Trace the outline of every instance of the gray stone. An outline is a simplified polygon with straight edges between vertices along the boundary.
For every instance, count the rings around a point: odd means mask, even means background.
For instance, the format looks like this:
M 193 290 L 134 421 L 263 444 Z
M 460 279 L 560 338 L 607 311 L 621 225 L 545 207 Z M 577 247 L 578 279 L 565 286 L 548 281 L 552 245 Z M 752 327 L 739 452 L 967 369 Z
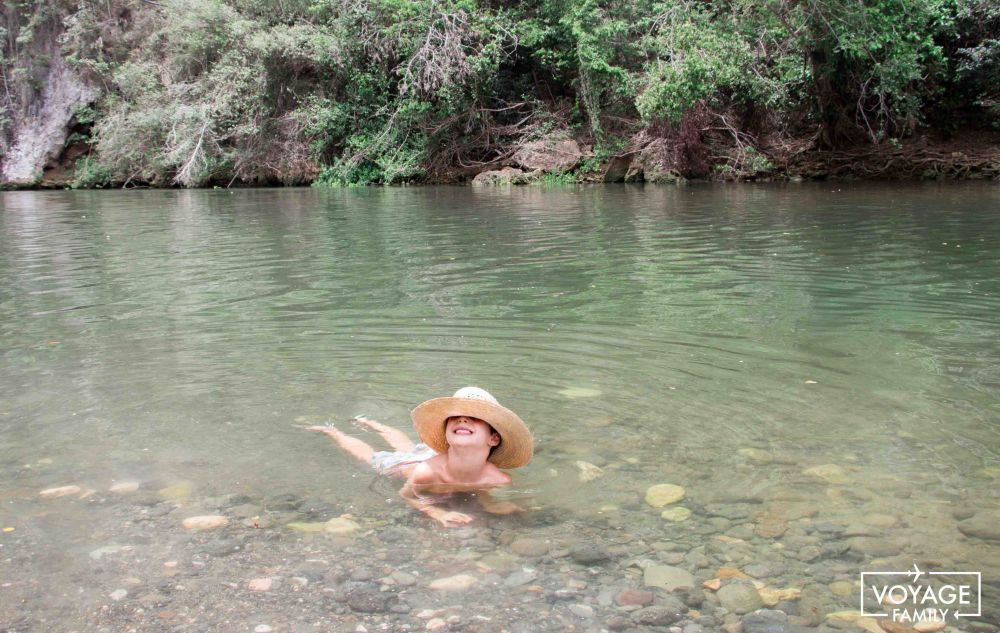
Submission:
M 779 575 L 784 572 L 784 565 L 780 564 L 766 563 L 754 563 L 744 567 L 743 571 L 750 576 L 754 578 L 761 579 Z
M 520 538 L 511 543 L 510 547 L 513 552 L 521 556 L 528 557 L 541 557 L 548 553 L 549 549 L 549 545 L 544 540 L 535 538 Z
M 417 578 L 413 575 L 403 571 L 397 570 L 390 575 L 390 578 L 398 584 L 402 586 L 411 586 L 417 584 Z
M 893 543 L 880 538 L 862 536 L 847 539 L 847 544 L 852 551 L 869 556 L 878 558 L 894 556 L 900 553 L 900 547 Z
M 524 144 L 516 151 L 511 160 L 516 164 L 529 170 L 540 170 L 548 172 L 564 172 L 572 169 L 583 159 L 583 154 L 577 142 L 562 132 L 555 132 L 542 139 Z
M 471 184 L 474 186 L 495 186 L 529 184 L 538 178 L 538 172 L 526 173 L 518 169 L 511 167 L 504 167 L 503 169 L 486 171 L 479 173 L 473 180 Z
M 801 548 L 797 553 L 798 560 L 805 562 L 813 561 L 821 557 L 822 551 L 819 547 L 811 545 Z
M 1000 511 L 992 510 L 990 511 L 980 511 L 971 517 L 958 523 L 958 529 L 967 536 L 988 540 L 1000 540 Z
M 763 602 L 757 590 L 752 584 L 744 582 L 732 582 L 721 587 L 716 593 L 720 605 L 732 613 L 739 614 L 749 613 L 763 606 Z
M 667 606 L 660 605 L 656 605 L 634 611 L 632 614 L 632 620 L 637 624 L 647 626 L 666 626 L 677 622 L 683 618 L 683 612 L 679 612 Z
M 696 585 L 693 575 L 689 572 L 683 569 L 676 567 L 664 565 L 655 565 L 645 568 L 643 576 L 643 585 L 649 587 L 661 587 L 669 592 L 682 587 L 692 588 Z
M 578 617 L 585 619 L 593 618 L 594 614 L 594 609 L 588 605 L 582 604 L 573 604 L 568 607 L 571 612 Z
M 762 609 L 751 613 L 747 614 L 742 621 L 742 629 L 743 633 L 786 633 L 788 621 L 787 614 L 778 610 Z
M 538 577 L 538 573 L 534 570 L 530 569 L 523 569 L 510 574 L 504 581 L 504 585 L 508 587 L 518 587 L 529 583 L 533 581 Z
M 711 562 L 707 556 L 702 552 L 698 550 L 693 550 L 684 555 L 684 559 L 689 567 L 696 569 L 706 568 L 710 566 Z
M 576 562 L 583 565 L 594 565 L 605 562 L 611 559 L 612 554 L 603 544 L 588 542 L 574 545 L 570 550 L 570 557 Z
M 384 613 L 390 610 L 397 600 L 397 596 L 393 592 L 380 590 L 379 586 L 371 583 L 355 582 L 349 582 L 345 588 L 345 600 L 349 607 L 354 611 L 366 613 Z

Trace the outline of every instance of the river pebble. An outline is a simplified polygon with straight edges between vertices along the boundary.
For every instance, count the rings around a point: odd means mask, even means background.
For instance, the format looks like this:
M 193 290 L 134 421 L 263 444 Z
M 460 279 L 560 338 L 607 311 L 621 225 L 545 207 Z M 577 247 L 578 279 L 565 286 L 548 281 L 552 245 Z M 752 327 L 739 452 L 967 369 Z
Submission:
M 229 522 L 227 517 L 219 515 L 204 515 L 200 516 L 188 517 L 181 522 L 182 527 L 188 530 L 195 531 L 203 531 L 215 529 L 227 526 Z
M 510 547 L 513 552 L 521 556 L 528 557 L 541 557 L 548 553 L 550 548 L 548 543 L 545 540 L 536 538 L 519 538 L 511 543 Z
M 53 499 L 68 496 L 77 495 L 81 493 L 81 487 L 74 485 L 66 485 L 68 486 L 63 486 L 46 489 L 39 492 L 39 497 L 46 499 Z
M 980 511 L 971 517 L 958 523 L 958 529 L 967 536 L 988 540 L 1000 540 L 1000 511 L 996 510 L 990 511 Z
M 838 485 L 847 483 L 848 478 L 843 468 L 835 464 L 824 464 L 802 470 L 803 474 L 813 478 L 824 482 Z
M 478 579 L 473 576 L 466 574 L 457 574 L 459 575 L 450 576 L 436 579 L 429 584 L 430 588 L 437 591 L 452 592 L 467 590 L 478 583 Z
M 738 614 L 745 614 L 753 611 L 763 606 L 763 601 L 753 584 L 740 581 L 735 581 L 724 585 L 715 593 L 721 606 L 731 612 Z
M 669 483 L 664 483 L 651 486 L 645 491 L 645 502 L 649 505 L 655 508 L 660 508 L 683 499 L 686 493 L 685 489 L 681 486 Z
M 691 573 L 681 568 L 667 565 L 654 565 L 646 568 L 643 573 L 643 584 L 648 587 L 658 587 L 664 589 L 669 592 L 679 588 L 691 588 L 695 587 L 695 579 Z
M 593 542 L 577 543 L 569 549 L 569 554 L 574 562 L 584 565 L 596 565 L 607 561 L 611 559 L 612 555 L 608 548 L 600 543 Z

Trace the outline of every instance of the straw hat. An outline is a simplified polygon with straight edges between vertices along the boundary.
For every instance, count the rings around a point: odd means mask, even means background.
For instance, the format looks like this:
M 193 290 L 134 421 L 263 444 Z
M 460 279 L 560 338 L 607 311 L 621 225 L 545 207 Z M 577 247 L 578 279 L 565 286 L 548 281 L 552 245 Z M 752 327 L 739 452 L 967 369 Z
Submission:
M 426 401 L 417 406 L 411 413 L 415 429 L 423 442 L 439 453 L 446 453 L 448 449 L 445 433 L 445 420 L 453 416 L 466 416 L 485 420 L 501 437 L 501 442 L 492 452 L 488 460 L 498 467 L 507 469 L 523 466 L 529 462 L 533 453 L 533 438 L 525 423 L 515 413 L 504 407 L 488 392 L 478 387 L 462 387 L 451 397 L 441 397 Z

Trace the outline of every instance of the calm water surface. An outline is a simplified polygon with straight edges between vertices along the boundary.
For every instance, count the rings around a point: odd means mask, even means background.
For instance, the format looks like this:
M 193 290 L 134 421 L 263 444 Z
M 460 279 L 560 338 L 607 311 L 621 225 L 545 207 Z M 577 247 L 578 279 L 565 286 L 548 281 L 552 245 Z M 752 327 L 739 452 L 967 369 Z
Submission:
M 832 516 L 881 512 L 894 515 L 920 550 L 949 562 L 973 561 L 985 546 L 958 533 L 948 508 L 996 506 L 1000 457 L 1000 190 L 994 185 L 825 185 L 473 189 L 469 188 L 3 193 L 0 204 L 0 501 L 33 500 L 43 488 L 72 484 L 104 494 L 116 482 L 133 481 L 150 490 L 189 481 L 195 497 L 239 493 L 261 498 L 287 493 L 322 498 L 359 516 L 376 516 L 397 504 L 391 486 L 380 485 L 327 440 L 293 425 L 345 421 L 360 413 L 409 430 L 408 409 L 471 383 L 485 387 L 524 418 L 536 436 L 536 458 L 515 474 L 516 495 L 529 504 L 581 516 L 662 521 L 641 499 L 648 485 L 667 481 L 686 487 L 690 507 L 778 490 L 813 500 Z M 56 544 L 74 538 L 73 513 L 85 513 L 89 522 L 113 521 L 109 510 L 62 502 L 63 522 L 0 510 L 3 525 L 38 529 Z M 842 471 L 828 481 L 802 471 L 829 463 Z M 581 483 L 579 461 L 601 467 L 601 478 Z

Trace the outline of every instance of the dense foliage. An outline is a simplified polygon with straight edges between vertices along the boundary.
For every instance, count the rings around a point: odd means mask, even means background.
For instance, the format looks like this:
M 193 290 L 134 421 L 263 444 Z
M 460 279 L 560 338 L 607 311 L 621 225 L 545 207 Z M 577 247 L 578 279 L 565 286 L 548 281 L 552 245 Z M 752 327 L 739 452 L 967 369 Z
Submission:
M 0 119 L 0 142 L 9 143 L 10 125 L 29 110 L 42 88 L 47 56 L 60 55 L 102 88 L 102 98 L 77 116 L 79 130 L 93 150 L 77 164 L 77 184 L 134 183 L 193 186 L 232 182 L 393 183 L 462 177 L 506 158 L 521 143 L 559 130 L 586 142 L 597 159 L 662 138 L 693 146 L 707 135 L 729 141 L 726 155 L 687 161 L 750 171 L 768 166 L 761 156 L 778 139 L 804 139 L 816 149 L 891 142 L 931 128 L 943 133 L 994 126 L 1000 121 L 1000 6 L 992 0 L 283 0 L 57 0 L 5 0 L 1 27 L 4 94 Z

